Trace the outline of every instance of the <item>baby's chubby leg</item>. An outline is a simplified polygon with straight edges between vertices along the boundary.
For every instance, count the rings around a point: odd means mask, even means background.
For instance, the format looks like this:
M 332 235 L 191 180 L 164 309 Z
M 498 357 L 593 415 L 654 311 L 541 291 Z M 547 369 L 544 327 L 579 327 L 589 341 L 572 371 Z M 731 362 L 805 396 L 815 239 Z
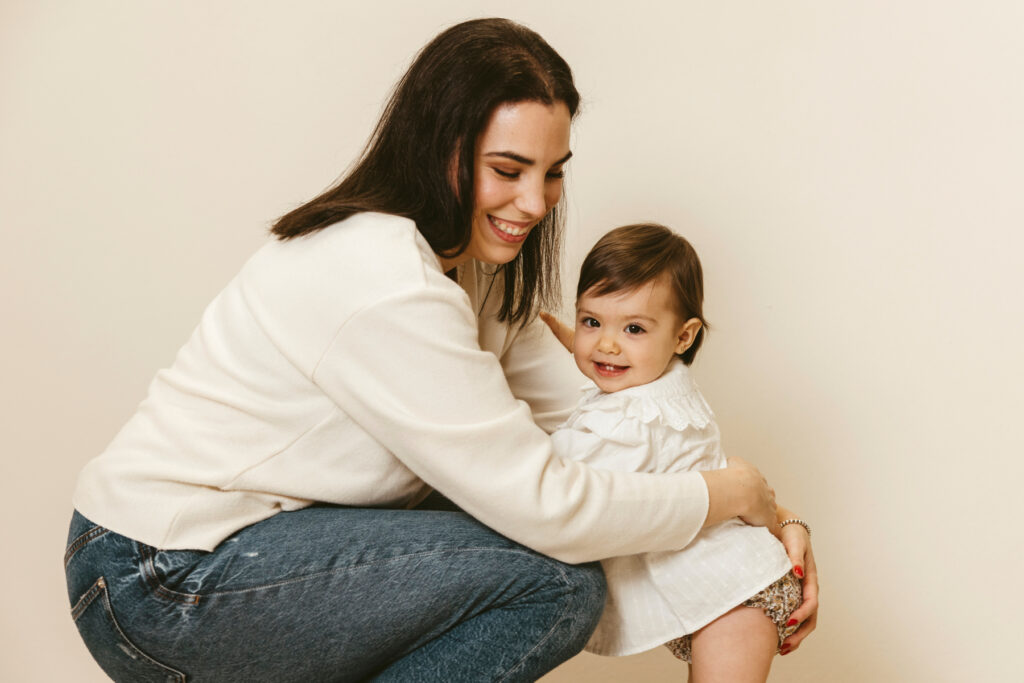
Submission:
M 760 608 L 740 606 L 720 617 L 692 635 L 692 664 L 690 670 L 690 683 L 764 683 L 767 679 L 772 660 L 777 651 L 779 637 L 777 627 Z

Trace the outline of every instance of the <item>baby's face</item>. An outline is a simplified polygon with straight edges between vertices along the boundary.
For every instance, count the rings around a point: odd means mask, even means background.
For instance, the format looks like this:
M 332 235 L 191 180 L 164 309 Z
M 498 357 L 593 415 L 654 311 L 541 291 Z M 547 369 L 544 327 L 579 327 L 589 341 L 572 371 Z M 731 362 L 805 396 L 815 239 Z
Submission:
M 578 368 L 604 392 L 613 392 L 651 382 L 663 374 L 676 353 L 682 353 L 692 342 L 700 325 L 697 319 L 681 320 L 672 305 L 670 288 L 659 278 L 632 291 L 595 296 L 588 291 L 578 300 L 573 352 Z

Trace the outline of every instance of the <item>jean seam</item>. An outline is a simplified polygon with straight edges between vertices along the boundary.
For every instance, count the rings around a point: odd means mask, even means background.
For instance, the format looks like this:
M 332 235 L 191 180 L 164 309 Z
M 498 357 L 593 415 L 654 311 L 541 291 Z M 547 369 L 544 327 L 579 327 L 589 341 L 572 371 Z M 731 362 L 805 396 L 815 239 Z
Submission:
M 516 664 L 508 668 L 501 676 L 495 680 L 499 682 L 508 680 L 511 675 L 524 666 L 529 657 L 546 643 L 553 635 L 560 624 L 566 619 L 569 608 L 569 604 L 565 604 L 558 616 L 547 633 L 539 640 L 535 644 L 529 651 L 524 654 Z M 572 587 L 563 570 L 559 566 L 559 571 L 561 579 L 564 585 Z M 576 589 L 573 589 L 572 593 L 576 593 Z
M 83 594 L 71 609 L 71 618 L 76 622 L 81 615 L 92 603 L 102 590 L 104 590 L 106 585 L 104 577 L 100 576 L 94 583 L 87 592 Z
M 73 556 L 83 547 L 97 538 L 109 532 L 109 530 L 100 526 L 94 526 L 76 538 L 69 544 L 64 557 L 64 568 L 66 570 Z
M 174 675 L 179 683 L 185 683 L 186 677 L 184 673 L 160 662 L 154 659 L 137 647 L 131 639 L 129 639 L 120 626 L 115 616 L 109 599 L 109 595 L 105 588 L 105 583 L 102 576 L 97 583 L 103 582 L 101 596 L 102 595 L 104 606 L 113 626 L 122 640 L 138 654 L 152 664 Z
M 400 555 L 376 561 L 362 563 L 318 572 L 302 576 L 240 589 L 218 591 L 198 594 L 189 594 L 176 592 L 163 586 L 156 575 L 152 554 L 148 551 L 153 549 L 140 543 L 140 550 L 143 554 L 144 577 L 148 585 L 159 595 L 171 600 L 196 605 L 202 600 L 208 600 L 220 597 L 254 592 L 298 583 L 356 569 L 384 564 L 398 560 L 442 554 L 456 554 L 480 552 L 495 552 L 508 553 L 533 557 L 533 553 L 523 550 L 486 547 L 427 551 Z M 564 583 L 569 583 L 563 571 L 559 567 L 559 573 Z

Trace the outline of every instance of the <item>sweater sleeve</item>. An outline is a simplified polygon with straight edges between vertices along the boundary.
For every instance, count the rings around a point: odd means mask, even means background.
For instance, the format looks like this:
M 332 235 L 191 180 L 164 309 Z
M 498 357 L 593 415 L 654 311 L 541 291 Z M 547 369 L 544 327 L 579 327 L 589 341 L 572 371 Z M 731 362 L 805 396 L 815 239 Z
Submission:
M 683 548 L 702 527 L 708 506 L 707 489 L 699 473 L 651 474 L 601 471 L 553 456 L 549 436 L 534 423 L 529 406 L 513 397 L 497 357 L 479 348 L 475 318 L 461 293 L 430 287 L 392 294 L 357 312 L 343 324 L 314 370 L 313 379 L 336 404 L 418 476 L 482 522 L 518 542 L 566 562 L 581 562 L 640 552 Z

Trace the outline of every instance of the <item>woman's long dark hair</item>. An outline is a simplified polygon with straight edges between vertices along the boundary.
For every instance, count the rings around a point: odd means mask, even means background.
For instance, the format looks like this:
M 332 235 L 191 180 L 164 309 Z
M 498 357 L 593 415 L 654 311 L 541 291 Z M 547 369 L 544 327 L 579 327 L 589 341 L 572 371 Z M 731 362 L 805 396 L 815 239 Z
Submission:
M 358 163 L 340 182 L 317 197 L 280 218 L 270 231 L 283 240 L 312 233 L 359 212 L 376 211 L 412 218 L 436 254 L 453 257 L 463 253 L 470 243 L 474 200 L 474 168 L 476 142 L 497 106 L 512 102 L 535 101 L 550 105 L 563 101 L 574 118 L 580 103 L 569 66 L 536 32 L 504 18 L 470 20 L 445 30 L 423 48 L 397 85 Z M 540 306 L 557 305 L 559 297 L 559 264 L 563 222 L 559 203 L 533 230 L 515 259 L 501 268 L 505 284 L 499 320 L 524 324 Z M 452 161 L 457 160 L 456 187 L 452 188 Z

